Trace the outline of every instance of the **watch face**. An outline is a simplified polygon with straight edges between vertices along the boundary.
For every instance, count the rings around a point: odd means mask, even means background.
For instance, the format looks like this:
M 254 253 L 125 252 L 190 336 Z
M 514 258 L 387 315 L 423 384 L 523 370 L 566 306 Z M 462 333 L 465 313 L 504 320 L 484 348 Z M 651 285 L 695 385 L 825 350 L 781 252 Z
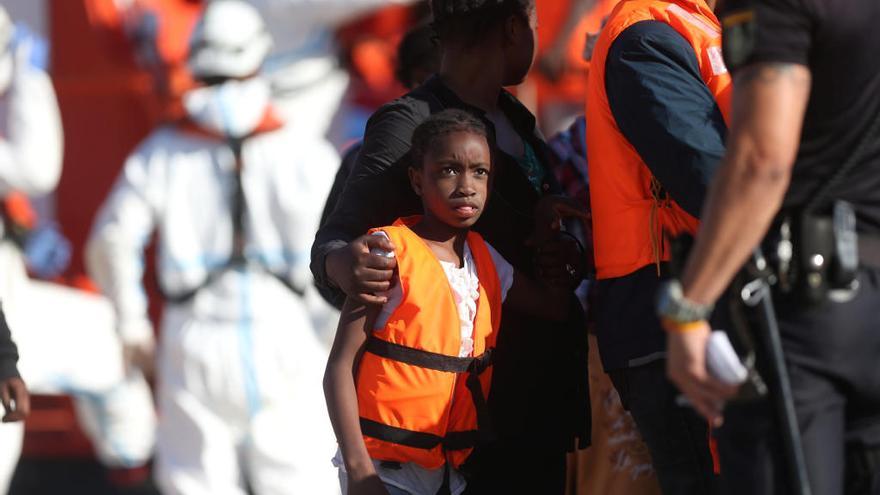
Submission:
M 684 299 L 682 289 L 680 283 L 676 280 L 670 280 L 662 285 L 658 292 L 657 307 L 658 314 L 662 317 L 681 322 L 689 322 L 701 320 L 707 317 L 711 308 L 695 304 Z

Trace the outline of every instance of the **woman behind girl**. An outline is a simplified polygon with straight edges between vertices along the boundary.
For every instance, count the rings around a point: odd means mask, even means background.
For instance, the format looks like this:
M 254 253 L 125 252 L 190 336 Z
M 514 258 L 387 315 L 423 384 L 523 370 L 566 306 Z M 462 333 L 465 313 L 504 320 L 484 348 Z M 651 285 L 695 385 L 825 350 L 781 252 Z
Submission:
M 430 117 L 414 131 L 409 179 L 423 206 L 424 215 L 398 219 L 393 225 L 372 230 L 373 235 L 386 235 L 394 245 L 398 277 L 383 306 L 367 305 L 347 299 L 325 374 L 325 396 L 341 450 L 336 459 L 344 494 L 377 493 L 423 495 L 462 493 L 466 484 L 458 470 L 478 440 L 492 434 L 485 403 L 491 381 L 491 354 L 497 337 L 502 304 L 506 299 L 526 313 L 550 319 L 563 319 L 569 307 L 566 289 L 540 287 L 518 273 L 480 235 L 470 230 L 485 208 L 490 189 L 492 162 L 485 124 L 462 110 L 447 110 Z M 540 227 L 540 232 L 549 232 L 550 225 Z

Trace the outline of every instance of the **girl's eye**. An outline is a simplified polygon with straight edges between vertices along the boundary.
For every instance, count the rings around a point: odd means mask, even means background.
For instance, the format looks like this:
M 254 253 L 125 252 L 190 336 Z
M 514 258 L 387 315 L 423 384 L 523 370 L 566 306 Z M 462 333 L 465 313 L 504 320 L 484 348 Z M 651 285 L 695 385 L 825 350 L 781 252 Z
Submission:
M 489 170 L 485 168 L 479 168 L 475 170 L 475 174 L 479 176 L 485 176 L 489 175 Z
M 442 175 L 455 175 L 457 172 L 455 168 L 451 167 L 446 167 L 441 170 Z

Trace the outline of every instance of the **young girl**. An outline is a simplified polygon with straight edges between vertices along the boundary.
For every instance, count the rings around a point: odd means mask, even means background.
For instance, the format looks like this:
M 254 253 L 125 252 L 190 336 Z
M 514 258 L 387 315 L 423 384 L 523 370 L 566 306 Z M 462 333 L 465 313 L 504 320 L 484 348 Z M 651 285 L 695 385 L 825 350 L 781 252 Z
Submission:
M 346 494 L 434 495 L 438 493 L 459 494 L 466 484 L 458 469 L 479 439 L 492 435 L 485 401 L 491 378 L 491 353 L 496 341 L 502 302 L 508 300 L 520 309 L 546 318 L 563 319 L 571 301 L 569 291 L 538 286 L 520 275 L 478 234 L 470 230 L 480 217 L 488 199 L 492 161 L 484 123 L 462 110 L 447 110 L 432 116 L 413 131 L 411 185 L 423 201 L 424 216 L 398 219 L 393 225 L 372 231 L 391 240 L 397 260 L 397 280 L 383 306 L 366 306 L 347 300 L 325 373 L 324 386 L 330 415 L 341 449 L 334 462 L 340 469 L 341 487 Z

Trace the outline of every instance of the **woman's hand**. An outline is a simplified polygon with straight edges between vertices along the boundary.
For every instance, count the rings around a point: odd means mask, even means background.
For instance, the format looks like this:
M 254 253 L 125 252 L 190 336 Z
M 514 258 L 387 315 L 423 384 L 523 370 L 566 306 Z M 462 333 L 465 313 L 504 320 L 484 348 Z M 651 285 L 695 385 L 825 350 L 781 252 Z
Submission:
M 331 281 L 344 292 L 347 296 L 365 304 L 383 304 L 388 301 L 386 297 L 377 295 L 390 289 L 393 275 L 396 264 L 396 259 L 371 253 L 371 249 L 387 252 L 394 252 L 394 245 L 385 236 L 364 235 L 354 240 L 346 246 L 337 249 L 327 254 L 325 261 L 327 274 Z
M 528 243 L 537 247 L 536 264 L 538 276 L 544 283 L 554 287 L 577 287 L 592 266 L 592 251 L 587 252 L 577 239 L 561 232 L 562 220 L 566 218 L 580 218 L 584 223 L 585 231 L 589 233 L 591 216 L 582 206 L 572 199 L 560 196 L 545 196 L 538 203 L 535 209 L 535 231 Z
M 348 479 L 348 495 L 388 495 L 388 492 L 384 484 L 374 470 L 370 470 L 362 473 L 356 471 L 347 473 Z
M 591 258 L 573 236 L 563 235 L 559 235 L 538 247 L 535 263 L 539 280 L 548 286 L 569 289 L 577 287 L 585 277 L 591 264 Z
M 0 401 L 5 412 L 1 419 L 3 423 L 22 421 L 29 415 L 30 409 L 30 400 L 29 393 L 25 384 L 21 378 L 17 377 L 13 377 L 4 380 L 0 380 Z
M 535 208 L 535 229 L 530 241 L 536 245 L 540 245 L 549 241 L 561 230 L 562 220 L 566 218 L 579 218 L 589 227 L 592 215 L 573 199 L 556 195 L 549 195 L 541 198 Z

